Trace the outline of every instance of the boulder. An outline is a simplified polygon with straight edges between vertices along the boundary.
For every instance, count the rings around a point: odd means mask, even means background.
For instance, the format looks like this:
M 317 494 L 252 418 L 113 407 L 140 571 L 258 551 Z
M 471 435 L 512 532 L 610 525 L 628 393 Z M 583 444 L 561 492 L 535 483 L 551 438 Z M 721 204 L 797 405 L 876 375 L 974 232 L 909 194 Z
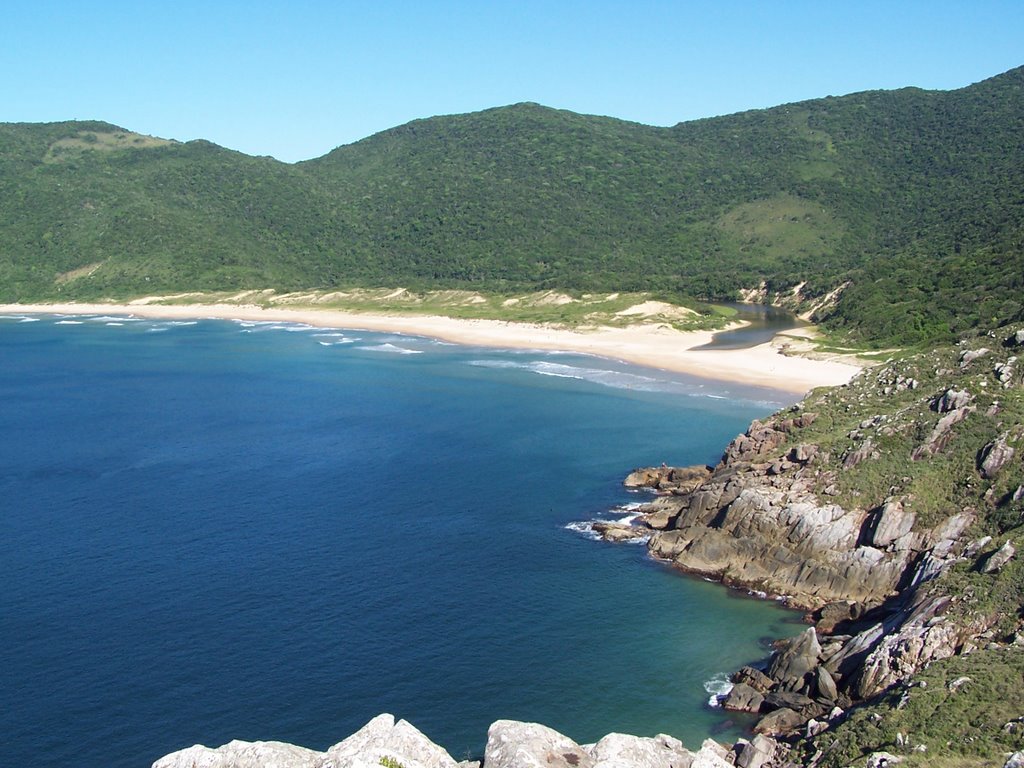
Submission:
M 963 369 L 969 366 L 972 362 L 989 354 L 990 350 L 987 348 L 981 348 L 976 350 L 968 350 L 960 354 L 959 362 L 960 368 Z
M 819 697 L 832 702 L 836 701 L 839 695 L 836 683 L 830 672 L 823 666 L 819 666 L 815 672 L 815 686 Z
M 916 517 L 914 513 L 905 511 L 901 503 L 897 501 L 888 501 L 877 511 L 872 528 L 870 542 L 874 547 L 885 548 L 910 532 L 913 528 Z
M 976 410 L 974 406 L 969 405 L 953 409 L 941 417 L 924 443 L 913 450 L 911 458 L 916 461 L 933 456 L 944 449 L 952 438 L 952 428 Z
M 792 733 L 798 729 L 806 722 L 806 718 L 792 710 L 784 708 L 774 711 L 762 718 L 753 728 L 754 732 L 771 736 L 782 736 Z
M 833 631 L 838 624 L 858 618 L 862 612 L 862 607 L 857 603 L 848 600 L 830 602 L 821 608 L 816 614 L 816 626 L 819 631 L 828 633 Z
M 683 747 L 682 741 L 663 734 L 649 738 L 613 733 L 604 737 L 595 744 L 587 749 L 593 761 L 594 768 L 685 768 L 691 765 L 694 755 Z
M 1010 540 L 1007 540 L 999 549 L 987 556 L 980 569 L 982 573 L 988 574 L 997 572 L 1015 556 L 1015 549 Z
M 703 743 L 700 750 L 694 755 L 690 768 L 732 768 L 732 764 L 727 759 L 728 753 L 726 749 L 712 739 L 706 739 Z
M 167 755 L 154 762 L 152 768 L 271 768 L 318 768 L 323 757 L 322 753 L 289 744 L 278 742 L 248 742 L 236 740 L 215 749 L 197 745 Z
M 821 649 L 815 630 L 812 626 L 786 644 L 772 659 L 767 672 L 768 676 L 779 683 L 782 687 L 791 690 L 796 690 L 803 686 L 805 675 L 817 667 Z
M 734 685 L 722 702 L 722 707 L 727 710 L 756 713 L 760 711 L 765 698 L 762 693 L 747 684 L 740 683 Z
M 750 741 L 744 744 L 736 759 L 735 765 L 739 768 L 761 768 L 770 764 L 776 753 L 778 746 L 775 740 L 763 734 L 758 734 Z
M 899 763 L 903 762 L 903 757 L 897 756 L 887 752 L 875 752 L 868 756 L 866 763 L 866 768 L 892 768 Z
M 1003 768 L 1024 768 L 1024 751 L 1019 751 L 1012 754 L 1005 762 Z M 1020 334 L 1024 334 L 1024 330 L 1017 333 Z M 1019 343 L 1024 343 L 1024 338 L 1023 340 Z
M 544 725 L 507 720 L 497 720 L 490 726 L 485 750 L 484 765 L 488 768 L 537 768 L 541 766 L 548 768 L 593 768 L 595 759 L 571 739 Z
M 983 478 L 990 479 L 1000 472 L 1013 457 L 1015 453 L 1015 449 L 1007 443 L 1008 433 L 1005 433 L 995 440 L 987 444 L 981 451 L 979 465 L 979 470 Z
M 649 529 L 624 523 L 603 521 L 595 521 L 592 525 L 593 531 L 598 534 L 606 541 L 615 542 L 627 541 L 645 538 L 651 534 Z
M 746 685 L 758 692 L 763 694 L 770 690 L 775 682 L 767 675 L 759 670 L 749 666 L 745 666 L 732 675 L 731 681 L 737 685 Z
M 947 390 L 933 402 L 934 409 L 940 413 L 946 413 L 967 406 L 973 398 L 967 390 L 956 390 L 951 388 Z
M 812 716 L 824 713 L 824 708 L 808 696 L 792 691 L 774 691 L 764 696 L 763 711 L 769 712 L 781 709 L 790 709 L 799 713 L 805 720 Z
M 623 482 L 623 485 L 628 488 L 657 487 L 663 476 L 667 475 L 667 468 L 662 469 L 656 468 L 640 468 L 635 470 L 627 476 Z
M 849 453 L 845 458 L 842 465 L 844 469 L 851 469 L 867 459 L 878 458 L 878 453 L 870 437 L 864 441 L 859 447 Z
M 377 716 L 351 736 L 328 749 L 325 754 L 323 763 L 317 768 L 366 768 L 380 765 L 382 757 L 402 764 L 406 768 L 457 768 L 457 762 L 443 749 L 431 741 L 417 729 L 404 720 L 396 722 L 393 715 L 385 713 Z

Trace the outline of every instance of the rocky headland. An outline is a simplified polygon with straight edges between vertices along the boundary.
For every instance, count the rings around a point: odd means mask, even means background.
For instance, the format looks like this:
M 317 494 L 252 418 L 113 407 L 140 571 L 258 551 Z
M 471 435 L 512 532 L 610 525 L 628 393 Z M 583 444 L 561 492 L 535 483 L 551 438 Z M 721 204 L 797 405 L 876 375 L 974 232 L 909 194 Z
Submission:
M 847 385 L 816 391 L 791 409 L 754 424 L 731 442 L 715 467 L 663 467 L 635 470 L 625 483 L 657 493 L 633 524 L 594 528 L 611 541 L 646 535 L 650 554 L 684 571 L 786 602 L 805 611 L 810 626 L 794 638 L 778 643 L 770 659 L 738 670 L 721 706 L 756 716 L 752 736 L 727 747 L 709 740 L 694 752 L 669 736 L 641 737 L 612 734 L 592 745 L 580 745 L 541 725 L 500 720 L 490 727 L 482 768 L 521 768 L 541 766 L 669 768 L 882 765 L 1024 765 L 1024 570 L 1015 554 L 1024 541 L 1024 365 L 1024 328 L 1014 327 L 963 342 L 957 347 L 904 356 L 863 372 Z M 322 753 L 282 744 L 233 742 L 217 749 L 196 746 L 160 759 L 153 768 L 278 766 L 320 768 L 367 766 L 446 768 L 460 765 L 409 724 L 382 714 L 354 735 Z

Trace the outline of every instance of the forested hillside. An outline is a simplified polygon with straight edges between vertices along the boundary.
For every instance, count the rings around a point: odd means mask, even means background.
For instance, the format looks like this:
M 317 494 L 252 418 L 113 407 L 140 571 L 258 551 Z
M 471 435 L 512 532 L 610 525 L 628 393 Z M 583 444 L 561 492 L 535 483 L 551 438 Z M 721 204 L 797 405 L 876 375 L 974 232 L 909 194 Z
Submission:
M 653 290 L 674 297 L 726 298 L 757 285 L 809 308 L 835 288 L 844 290 L 818 310 L 826 325 L 855 339 L 880 344 L 924 342 L 1021 317 L 1024 305 L 1024 67 L 961 90 L 869 92 L 657 128 L 526 104 L 411 122 L 296 166 L 244 155 L 204 142 L 175 143 L 141 136 L 105 123 L 3 124 L 0 133 L 0 300 L 120 297 L 157 292 L 254 288 L 309 289 L 354 286 L 470 287 L 488 290 Z

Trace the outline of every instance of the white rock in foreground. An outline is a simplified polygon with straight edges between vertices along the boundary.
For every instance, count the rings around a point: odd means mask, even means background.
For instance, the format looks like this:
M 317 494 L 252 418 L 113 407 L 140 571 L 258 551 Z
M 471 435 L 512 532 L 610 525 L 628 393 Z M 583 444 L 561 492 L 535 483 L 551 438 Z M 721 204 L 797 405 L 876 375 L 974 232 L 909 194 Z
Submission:
M 544 725 L 507 720 L 498 720 L 489 727 L 484 763 L 488 768 L 594 768 L 594 762 L 590 755 L 571 739 Z
M 152 768 L 316 768 L 323 757 L 322 753 L 290 744 L 279 742 L 248 742 L 235 740 L 214 750 L 199 744 L 167 755 L 154 762 Z
M 380 714 L 353 735 L 328 749 L 323 762 L 318 768 L 380 768 L 382 757 L 399 763 L 406 768 L 457 768 L 457 763 L 445 750 L 431 741 L 421 732 L 405 720 L 396 721 L 391 714 Z
M 613 733 L 604 737 L 589 749 L 590 754 L 594 761 L 594 768 L 685 768 L 692 765 L 694 755 L 683 747 L 682 742 L 672 737 L 662 734 L 652 738 Z

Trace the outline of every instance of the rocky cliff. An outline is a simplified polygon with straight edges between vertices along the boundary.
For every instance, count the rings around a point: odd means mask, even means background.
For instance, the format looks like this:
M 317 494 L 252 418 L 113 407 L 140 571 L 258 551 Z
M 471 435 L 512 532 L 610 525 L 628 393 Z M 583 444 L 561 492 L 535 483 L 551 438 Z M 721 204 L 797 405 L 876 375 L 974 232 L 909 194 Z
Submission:
M 648 543 L 651 554 L 685 571 L 776 597 L 807 611 L 815 626 L 780 647 L 765 669 L 740 669 L 723 706 L 760 715 L 755 731 L 798 742 L 804 759 L 840 766 L 856 745 L 832 756 L 825 745 L 849 718 L 850 708 L 906 686 L 919 671 L 940 660 L 1024 644 L 1020 619 L 1024 590 L 1015 556 L 1024 515 L 1024 366 L 1017 361 L 1024 348 L 1024 329 L 1010 328 L 948 349 L 904 357 L 866 371 L 848 385 L 814 394 L 790 410 L 754 424 L 730 444 L 716 467 L 640 469 L 627 479 L 627 485 L 652 488 L 663 494 L 644 509 L 643 524 L 655 530 Z M 1019 749 L 1019 738 L 1002 740 Z
M 882 765 L 1024 765 L 1024 569 L 1015 553 L 1024 540 L 1024 399 L 1024 328 L 1014 327 L 948 349 L 905 356 L 870 369 L 846 386 L 817 392 L 789 410 L 757 423 L 731 442 L 716 467 L 637 469 L 626 484 L 658 492 L 635 527 L 607 526 L 603 531 L 610 540 L 650 534 L 649 551 L 683 570 L 785 600 L 805 610 L 813 625 L 791 640 L 779 643 L 769 661 L 737 671 L 723 707 L 758 715 L 753 737 L 726 748 L 709 741 L 693 752 L 668 735 L 649 738 L 612 734 L 592 745 L 580 745 L 542 725 L 499 720 L 489 730 L 482 768 L 569 766 L 576 768 L 691 768 Z M 271 742 L 233 742 L 217 749 L 195 746 L 158 760 L 153 768 L 251 768 L 269 766 L 288 768 L 453 768 L 460 764 L 409 724 L 384 714 L 324 753 Z

